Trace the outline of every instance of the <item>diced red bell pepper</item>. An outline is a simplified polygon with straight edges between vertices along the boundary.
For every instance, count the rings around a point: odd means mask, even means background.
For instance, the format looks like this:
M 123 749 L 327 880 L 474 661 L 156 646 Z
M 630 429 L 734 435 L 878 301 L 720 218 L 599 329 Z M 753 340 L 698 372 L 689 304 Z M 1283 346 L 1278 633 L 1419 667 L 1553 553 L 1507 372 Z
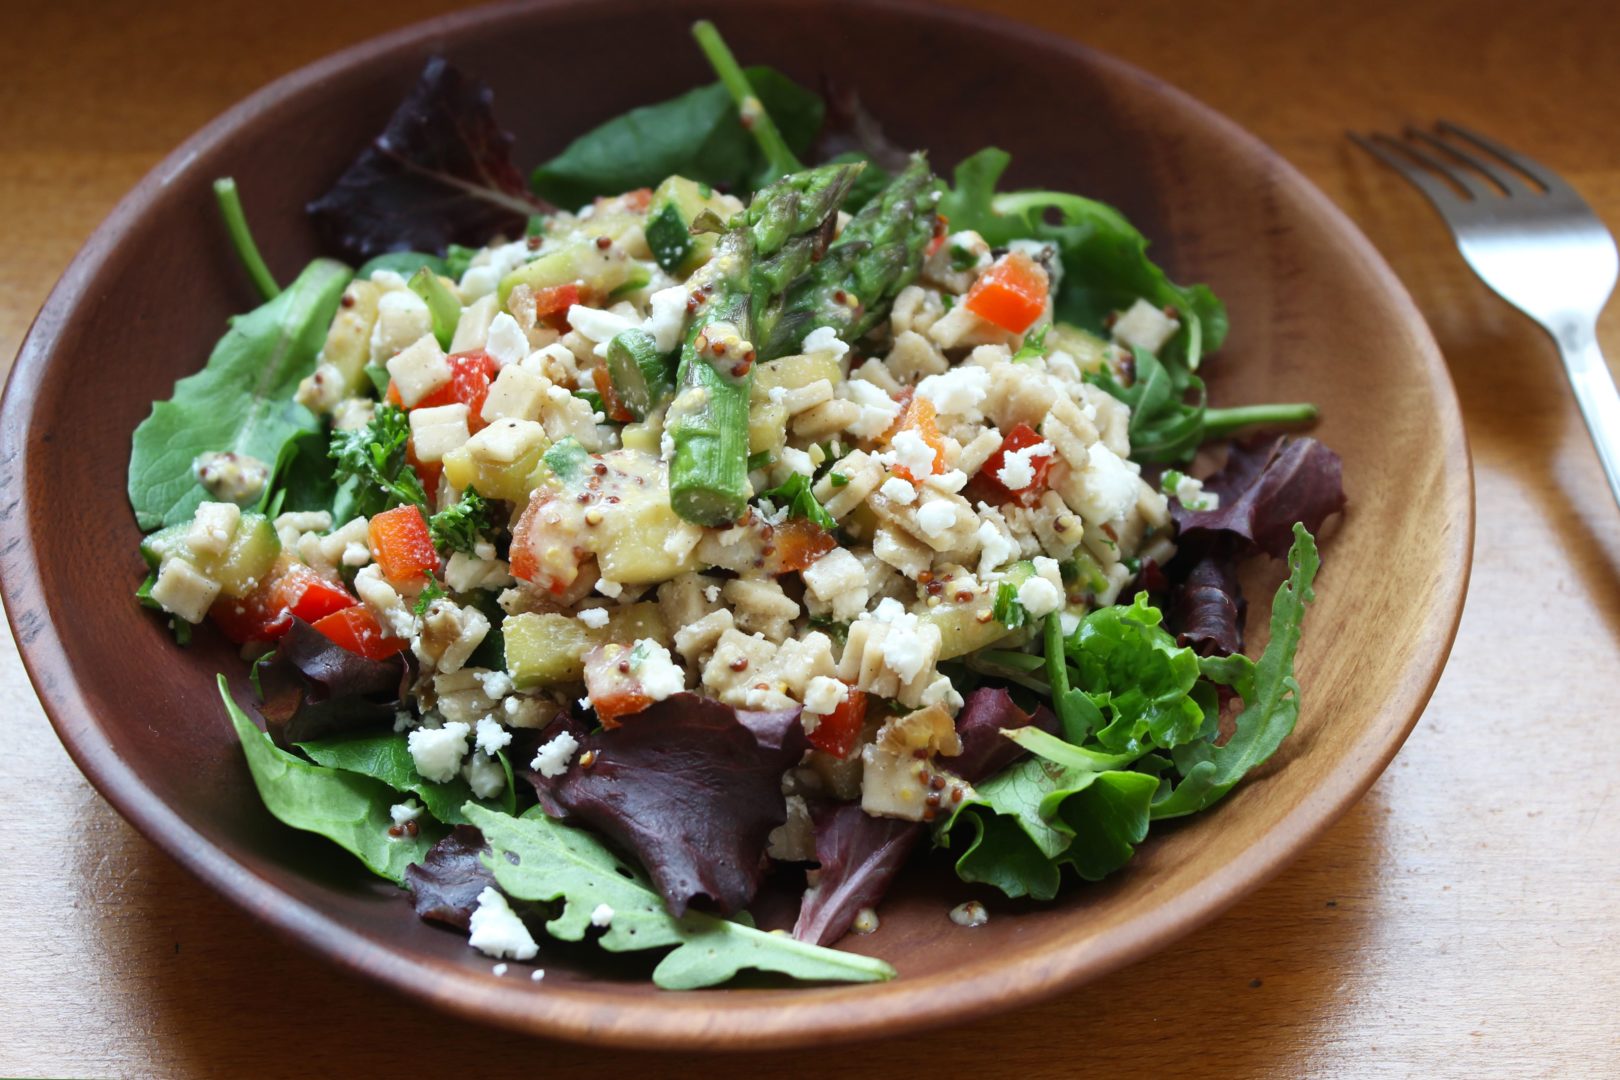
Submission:
M 366 608 L 357 605 L 332 613 L 314 623 L 313 628 L 344 649 L 372 660 L 385 659 L 405 649 L 409 643 L 405 639 L 389 636 Z
M 414 440 L 408 440 L 406 448 L 406 461 L 415 471 L 423 486 L 424 491 L 431 499 L 437 490 L 443 469 L 442 462 L 423 462 L 417 458 L 414 448 Z
M 369 535 L 373 558 L 388 580 L 398 583 L 413 581 L 439 569 L 439 560 L 425 517 L 416 505 L 406 505 L 382 512 L 370 518 Z
M 618 727 L 620 718 L 640 712 L 652 704 L 653 700 L 644 690 L 639 680 L 629 672 L 630 649 L 622 644 L 606 644 L 592 648 L 584 658 L 584 680 L 591 705 L 605 728 Z
M 942 473 L 946 471 L 944 456 L 945 444 L 936 422 L 937 414 L 932 402 L 927 399 L 913 395 L 906 404 L 895 427 L 887 437 L 890 443 L 902 430 L 914 430 L 935 453 L 932 473 Z M 894 474 L 914 484 L 920 483 L 923 478 L 914 475 L 905 466 L 896 464 L 890 468 Z
M 925 258 L 934 256 L 945 243 L 948 235 L 948 218 L 944 215 L 936 215 L 934 231 L 925 252 Z
M 1002 482 L 998 474 L 1005 464 L 1008 453 L 1041 443 L 1043 438 L 1026 423 L 1018 423 L 1004 438 L 1001 447 L 991 455 L 973 481 L 973 491 L 978 498 L 988 502 L 999 504 L 1014 502 L 1030 505 L 1037 501 L 1046 486 L 1048 473 L 1053 459 L 1050 454 L 1033 454 L 1028 457 L 1033 475 L 1030 484 L 1015 490 Z
M 582 289 L 577 283 L 566 284 L 538 289 L 534 293 L 536 319 L 545 319 L 566 314 L 568 309 L 582 300 Z
M 290 629 L 294 617 L 313 623 L 332 613 L 354 605 L 358 601 L 339 583 L 302 564 L 285 557 L 259 587 L 241 599 L 222 597 L 210 609 L 210 617 L 229 639 L 239 644 L 251 641 L 276 641 Z
M 557 596 L 563 596 L 578 578 L 580 567 L 590 556 L 588 551 L 572 543 L 566 531 L 547 523 L 542 516 L 545 507 L 556 499 L 552 489 L 543 486 L 531 493 L 530 500 L 513 529 L 509 555 L 510 572 L 513 576 L 545 589 Z M 546 552 L 546 558 L 541 560 L 542 551 Z
M 833 713 L 821 716 L 813 731 L 808 732 L 808 739 L 815 748 L 841 759 L 846 759 L 856 746 L 865 721 L 867 709 L 867 694 L 851 687 L 845 700 L 839 704 Z
M 475 433 L 487 425 L 480 415 L 491 384 L 498 373 L 499 367 L 495 360 L 481 349 L 453 355 L 448 358 L 452 371 L 450 382 L 424 397 L 414 408 L 438 407 L 458 403 L 466 404 L 469 410 L 468 423 L 469 431 Z
M 1012 333 L 1023 333 L 1039 318 L 1045 309 L 1049 290 L 1049 280 L 1044 269 L 1025 253 L 1014 250 L 998 260 L 981 274 L 970 289 L 963 302 L 967 309 L 984 319 Z

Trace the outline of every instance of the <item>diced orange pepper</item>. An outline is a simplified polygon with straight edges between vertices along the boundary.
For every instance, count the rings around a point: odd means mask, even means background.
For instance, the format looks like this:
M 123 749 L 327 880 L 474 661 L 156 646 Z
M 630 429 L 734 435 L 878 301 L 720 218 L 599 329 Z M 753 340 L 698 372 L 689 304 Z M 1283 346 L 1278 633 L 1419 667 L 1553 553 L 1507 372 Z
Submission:
M 624 405 L 612 383 L 610 374 L 605 367 L 598 366 L 592 370 L 592 380 L 603 403 L 603 410 L 608 419 L 622 423 L 630 422 L 635 418 Z
M 1023 333 L 1039 318 L 1045 309 L 1049 290 L 1049 281 L 1045 270 L 1026 254 L 1015 250 L 1002 257 L 979 276 L 963 301 L 968 310 L 988 321 L 1012 333 Z
M 937 425 L 937 414 L 932 402 L 919 396 L 912 395 L 887 439 L 892 443 L 894 437 L 902 431 L 909 429 L 915 431 L 934 452 L 933 473 L 942 473 L 946 471 L 944 455 L 945 443 Z M 903 465 L 896 464 L 890 468 L 893 474 L 914 484 L 922 480 Z
M 804 518 L 791 518 L 774 527 L 768 539 L 764 570 L 773 575 L 803 570 L 820 557 L 838 546 L 837 541 L 828 531 Z
M 565 314 L 570 307 L 582 301 L 582 288 L 577 284 L 572 283 L 535 290 L 534 295 L 536 319 L 544 319 Z
M 480 415 L 491 384 L 500 369 L 496 361 L 481 349 L 449 356 L 448 360 L 452 369 L 451 381 L 423 398 L 414 408 L 438 407 L 458 403 L 466 404 L 469 410 L 468 421 L 469 432 L 476 433 L 487 425 Z M 396 390 L 390 382 L 391 394 Z
M 370 612 L 362 606 L 351 606 L 324 617 L 313 624 L 313 628 L 344 649 L 372 660 L 385 659 L 405 649 L 409 643 L 405 639 L 388 636 Z
M 379 513 L 370 519 L 369 535 L 373 558 L 389 581 L 402 583 L 417 580 L 439 568 L 439 559 L 426 521 L 419 507 L 406 505 Z

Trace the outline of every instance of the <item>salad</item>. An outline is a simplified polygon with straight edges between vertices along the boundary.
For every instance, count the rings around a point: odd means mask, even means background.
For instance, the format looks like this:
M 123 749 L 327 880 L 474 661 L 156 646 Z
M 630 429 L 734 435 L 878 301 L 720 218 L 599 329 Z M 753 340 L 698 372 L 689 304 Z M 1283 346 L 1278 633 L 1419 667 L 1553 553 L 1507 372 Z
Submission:
M 340 845 L 491 959 L 541 980 L 550 939 L 657 954 L 650 977 L 667 990 L 719 985 L 746 968 L 806 980 L 885 980 L 889 964 L 832 945 L 880 926 L 883 894 L 913 858 L 947 859 L 970 889 L 940 901 L 940 916 L 970 927 L 994 915 L 996 894 L 1045 900 L 1121 869 L 1157 821 L 1205 810 L 1276 749 L 1299 715 L 1293 659 L 1319 559 L 1312 534 L 1344 506 L 1338 457 L 1308 436 L 1254 436 L 1219 450 L 1236 433 L 1310 421 L 1310 405 L 1209 406 L 1199 370 L 1227 333 L 1227 313 L 1208 287 L 1175 285 L 1146 255 L 1146 240 L 1113 208 L 1062 191 L 997 190 L 1009 155 L 990 147 L 957 164 L 948 183 L 925 154 L 894 146 L 852 94 L 815 95 L 770 68 L 740 68 L 711 24 L 693 29 L 719 80 L 587 131 L 524 179 L 486 86 L 434 58 L 386 128 L 307 212 L 337 258 L 317 258 L 283 288 L 258 254 L 231 180 L 215 184 L 228 233 L 263 298 L 135 432 L 128 485 L 149 573 L 137 593 L 184 645 L 198 632 L 235 642 L 251 669 L 251 714 L 219 683 L 259 796 L 277 819 Z M 1262 654 L 1244 656 L 1238 564 L 1259 554 L 1287 561 Z M 756 925 L 748 911 L 784 891 L 798 902 L 790 934 Z

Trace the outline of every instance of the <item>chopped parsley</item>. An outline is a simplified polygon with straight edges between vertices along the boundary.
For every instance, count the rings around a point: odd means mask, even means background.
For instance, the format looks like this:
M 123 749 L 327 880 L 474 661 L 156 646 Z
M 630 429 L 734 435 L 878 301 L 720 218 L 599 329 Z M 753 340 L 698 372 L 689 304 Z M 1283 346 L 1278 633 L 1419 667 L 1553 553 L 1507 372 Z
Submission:
M 762 497 L 777 505 L 787 505 L 790 516 L 805 518 L 830 532 L 837 528 L 837 521 L 819 503 L 812 492 L 810 478 L 794 472 L 781 486 L 762 492 Z
M 368 517 L 395 506 L 413 504 L 427 514 L 429 507 L 427 496 L 419 477 L 406 460 L 406 447 L 410 434 L 408 420 L 404 411 L 390 404 L 379 404 L 369 424 L 359 428 L 333 431 L 329 451 L 334 463 L 334 473 L 339 482 L 354 481 L 357 512 Z
M 492 530 L 494 525 L 494 506 L 471 488 L 467 488 L 458 502 L 432 515 L 428 522 L 431 535 L 436 548 L 472 554 L 481 534 Z

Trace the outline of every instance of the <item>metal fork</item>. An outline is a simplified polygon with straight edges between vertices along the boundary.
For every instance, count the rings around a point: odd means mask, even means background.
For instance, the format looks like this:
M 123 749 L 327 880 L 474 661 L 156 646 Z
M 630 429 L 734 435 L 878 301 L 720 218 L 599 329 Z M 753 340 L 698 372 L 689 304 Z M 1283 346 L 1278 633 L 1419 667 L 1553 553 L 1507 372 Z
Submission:
M 1597 342 L 1596 320 L 1615 285 L 1620 264 L 1613 236 L 1574 189 L 1548 168 L 1479 134 L 1447 121 L 1439 121 L 1431 133 L 1408 127 L 1404 140 L 1381 134 L 1348 134 L 1354 142 L 1411 181 L 1442 215 L 1468 264 L 1490 288 L 1541 326 L 1555 341 L 1613 494 L 1620 503 L 1620 397 Z

